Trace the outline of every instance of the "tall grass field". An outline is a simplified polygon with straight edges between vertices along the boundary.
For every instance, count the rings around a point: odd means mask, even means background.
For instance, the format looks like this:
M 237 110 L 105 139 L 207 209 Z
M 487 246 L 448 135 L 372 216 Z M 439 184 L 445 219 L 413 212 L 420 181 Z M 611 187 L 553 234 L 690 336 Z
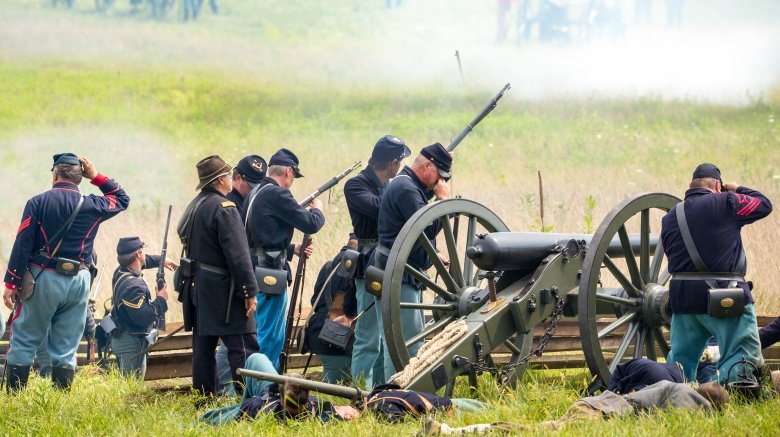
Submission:
M 95 13 L 92 2 L 78 0 L 72 10 L 40 0 L 5 0 L 0 6 L 0 207 L 0 270 L 5 270 L 25 201 L 50 187 L 51 154 L 70 151 L 89 158 L 101 172 L 121 183 L 131 197 L 130 209 L 102 225 L 96 241 L 99 267 L 110 273 L 115 267 L 117 238 L 139 234 L 149 253 L 160 252 L 167 205 L 173 205 L 174 224 L 196 192 L 196 161 L 216 153 L 233 165 L 249 153 L 269 157 L 282 146 L 298 154 L 305 178 L 296 180 L 291 191 L 301 199 L 358 159 L 367 162 L 376 139 L 391 133 L 405 140 L 415 153 L 432 142 L 448 143 L 507 81 L 513 88 L 456 151 L 451 193 L 486 205 L 516 231 L 592 233 L 615 204 L 642 192 L 666 192 L 682 198 L 696 164 L 713 161 L 723 171 L 723 178 L 758 190 L 780 202 L 780 90 L 775 39 L 780 6 L 772 1 L 739 2 L 728 0 L 687 2 L 687 28 L 697 36 L 677 44 L 686 33 L 664 29 L 661 1 L 654 8 L 655 23 L 609 40 L 546 45 L 537 42 L 494 44 L 496 2 L 406 0 L 402 8 L 388 10 L 384 1 L 346 0 L 335 2 L 222 0 L 219 16 L 211 13 L 206 5 L 198 22 L 181 23 L 178 8 L 164 19 L 152 19 L 146 2 L 135 8 L 121 0 L 107 13 Z M 14 397 L 0 392 L 0 435 L 412 435 L 423 429 L 420 418 L 392 426 L 367 415 L 358 422 L 322 424 L 315 420 L 279 423 L 268 417 L 214 428 L 197 423 L 197 395 L 154 391 L 150 385 L 86 367 L 79 373 L 71 392 L 57 392 L 49 382 L 34 376 L 27 391 Z M 715 415 L 674 411 L 578 424 L 562 430 L 562 435 L 779 435 L 780 402 L 771 400 L 752 404 L 736 402 Z M 559 417 L 587 386 L 588 371 L 528 371 L 515 390 L 500 391 L 485 377 L 478 396 L 488 402 L 489 410 L 438 418 L 454 425 L 501 421 L 532 423 Z M 777 212 L 742 230 L 759 314 L 780 314 L 779 216 Z M 308 299 L 319 267 L 338 252 L 352 230 L 341 185 L 322 196 L 327 225 L 315 235 L 304 294 Z M 675 63 L 667 70 L 658 66 L 661 50 L 640 58 L 625 41 L 665 48 Z M 177 258 L 182 245 L 171 231 L 168 256 Z M 111 297 L 110 281 L 104 280 L 97 294 L 101 304 Z M 172 298 L 168 321 L 181 321 L 181 308 Z M 457 48 L 464 58 L 462 77 L 452 55 Z M 207 408 L 235 403 L 237 398 L 208 401 Z M 539 173 L 543 182 L 544 221 L 540 212 Z M 629 73 L 641 71 L 647 74 L 634 84 Z M 467 387 L 458 384 L 455 395 L 470 396 Z M 597 70 L 600 63 L 617 61 L 613 67 Z M 729 42 L 748 42 L 736 51 Z M 99 192 L 84 182 L 83 192 Z M 690 51 L 699 44 L 711 51 Z M 613 48 L 621 55 L 603 57 Z M 733 23 L 733 32 L 718 30 Z

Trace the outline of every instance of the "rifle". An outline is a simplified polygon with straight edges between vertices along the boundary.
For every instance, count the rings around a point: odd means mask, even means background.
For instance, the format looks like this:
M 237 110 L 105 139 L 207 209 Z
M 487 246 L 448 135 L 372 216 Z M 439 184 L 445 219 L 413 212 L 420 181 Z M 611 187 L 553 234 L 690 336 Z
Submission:
M 452 141 L 447 148 L 448 151 L 452 152 L 474 128 L 478 124 L 496 107 L 498 102 L 503 96 L 511 87 L 510 83 L 507 83 L 491 100 L 482 111 L 482 112 L 475 117 Z
M 101 266 L 98 272 L 98 275 L 94 283 L 92 296 L 88 299 L 89 310 L 92 314 L 93 322 L 94 324 L 94 315 L 96 312 L 96 298 L 105 270 L 105 266 Z M 95 360 L 94 353 L 95 355 L 95 345 L 94 332 L 93 336 L 87 339 L 87 349 L 86 353 L 88 362 L 92 364 Z
M 305 234 L 302 240 L 299 259 L 297 266 L 286 319 L 285 342 L 283 350 L 280 356 L 280 363 L 281 373 L 284 373 L 286 369 L 286 363 L 292 344 L 292 335 L 295 319 L 295 307 L 298 302 L 298 315 L 300 318 L 302 303 L 302 290 L 305 280 L 306 258 L 305 251 L 311 241 L 310 235 Z M 361 165 L 361 161 L 356 161 L 355 163 L 331 179 L 313 192 L 300 203 L 301 206 L 306 207 L 316 198 L 323 193 L 331 189 L 350 173 Z
M 326 383 L 317 381 L 313 381 L 302 378 L 265 373 L 242 368 L 238 368 L 237 372 L 239 375 L 276 383 L 282 385 L 288 383 L 292 383 L 304 389 L 320 393 L 339 397 L 356 401 L 361 401 L 369 396 L 370 392 L 362 390 L 358 388 Z
M 361 166 L 361 161 L 356 161 L 353 165 L 349 167 L 342 172 L 331 179 L 313 192 L 300 203 L 301 206 L 306 207 L 317 197 L 321 194 L 331 189 L 350 173 L 356 169 Z
M 165 286 L 165 272 L 164 272 L 167 255 L 167 241 L 172 209 L 172 205 L 169 205 L 165 227 L 159 266 L 156 277 L 156 286 L 158 292 Z M 156 326 L 158 330 L 165 330 L 166 323 L 165 318 L 165 313 L 158 315 Z

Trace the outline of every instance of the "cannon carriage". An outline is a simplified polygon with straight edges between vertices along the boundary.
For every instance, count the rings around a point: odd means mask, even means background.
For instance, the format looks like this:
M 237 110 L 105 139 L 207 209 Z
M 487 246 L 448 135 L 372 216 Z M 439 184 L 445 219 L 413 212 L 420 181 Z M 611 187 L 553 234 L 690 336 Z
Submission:
M 466 324 L 462 335 L 439 350 L 434 359 L 415 363 L 419 367 L 402 384 L 409 389 L 434 392 L 444 388 L 449 395 L 458 376 L 467 376 L 474 387 L 477 374 L 489 371 L 503 384 L 514 386 L 522 375 L 532 354 L 541 355 L 561 316 L 577 317 L 583 353 L 593 377 L 592 390 L 606 386 L 616 365 L 630 358 L 665 356 L 670 348 L 664 336 L 671 319 L 668 309 L 668 273 L 659 237 L 660 217 L 681 200 L 668 194 L 648 193 L 626 199 L 609 213 L 594 234 L 565 234 L 512 232 L 496 214 L 473 200 L 455 199 L 434 203 L 422 209 L 407 221 L 390 250 L 384 272 L 381 298 L 384 332 L 389 352 L 396 369 L 402 369 L 410 363 L 409 347 L 425 339 L 436 341 L 436 336 L 453 323 Z M 430 316 L 423 332 L 405 340 L 401 323 L 401 312 L 421 310 Z M 401 302 L 401 282 L 404 275 L 411 275 L 427 287 L 420 302 Z M 408 264 L 409 254 L 419 246 L 425 250 L 433 264 L 430 273 L 415 268 Z M 435 246 L 423 232 L 435 220 L 441 220 L 442 230 Z M 508 350 L 511 354 L 507 364 L 498 367 L 491 353 Z M 544 334 L 533 349 L 533 327 L 545 322 Z M 450 261 L 448 266 L 437 257 L 437 250 L 442 251 Z

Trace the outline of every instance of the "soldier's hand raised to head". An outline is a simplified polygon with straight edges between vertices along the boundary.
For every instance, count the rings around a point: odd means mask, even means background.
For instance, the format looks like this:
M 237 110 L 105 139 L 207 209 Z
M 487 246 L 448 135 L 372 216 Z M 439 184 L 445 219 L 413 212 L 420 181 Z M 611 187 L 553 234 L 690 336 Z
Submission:
M 257 301 L 256 297 L 250 297 L 252 298 L 245 299 L 245 308 L 247 311 L 246 315 L 248 316 L 246 317 L 252 317 L 255 311 L 257 303 Z
M 733 192 L 737 190 L 737 187 L 738 189 L 740 185 L 738 183 L 734 182 L 728 182 L 724 184 L 723 185 L 723 189 L 726 191 L 731 191 Z
M 449 198 L 450 194 L 450 190 L 449 186 L 445 180 L 440 177 L 433 190 L 436 200 L 444 200 Z
M 92 180 L 98 173 L 94 166 L 87 158 L 81 157 L 79 160 L 82 166 L 83 170 L 83 177 L 88 178 L 86 179 Z

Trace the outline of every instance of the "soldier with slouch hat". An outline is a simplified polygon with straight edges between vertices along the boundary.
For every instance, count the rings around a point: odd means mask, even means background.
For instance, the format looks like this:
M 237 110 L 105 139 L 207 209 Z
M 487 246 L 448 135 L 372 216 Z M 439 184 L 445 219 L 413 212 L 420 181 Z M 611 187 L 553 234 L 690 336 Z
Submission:
M 177 228 L 178 234 L 184 243 L 185 255 L 180 263 L 182 275 L 179 299 L 182 303 L 185 329 L 193 331 L 193 387 L 205 394 L 216 394 L 215 349 L 220 338 L 228 349 L 228 357 L 234 378 L 238 380 L 237 369 L 243 366 L 247 357 L 258 350 L 253 316 L 258 289 L 251 263 L 244 227 L 235 203 L 225 197 L 231 188 L 231 166 L 215 154 L 196 163 L 200 183 L 195 188 L 200 191 L 187 208 Z
M 98 172 L 89 160 L 71 153 L 53 155 L 52 189 L 31 198 L 26 204 L 10 257 L 5 277 L 4 303 L 9 309 L 13 309 L 10 346 L 7 357 L 8 391 L 18 391 L 26 385 L 36 350 L 48 332 L 48 349 L 53 368 L 51 376 L 57 388 L 69 388 L 75 374 L 76 352 L 85 326 L 90 278 L 89 266 L 95 264 L 92 255 L 94 240 L 100 224 L 128 208 L 130 198 L 117 182 Z M 85 177 L 101 190 L 103 195 L 82 195 L 78 186 Z

